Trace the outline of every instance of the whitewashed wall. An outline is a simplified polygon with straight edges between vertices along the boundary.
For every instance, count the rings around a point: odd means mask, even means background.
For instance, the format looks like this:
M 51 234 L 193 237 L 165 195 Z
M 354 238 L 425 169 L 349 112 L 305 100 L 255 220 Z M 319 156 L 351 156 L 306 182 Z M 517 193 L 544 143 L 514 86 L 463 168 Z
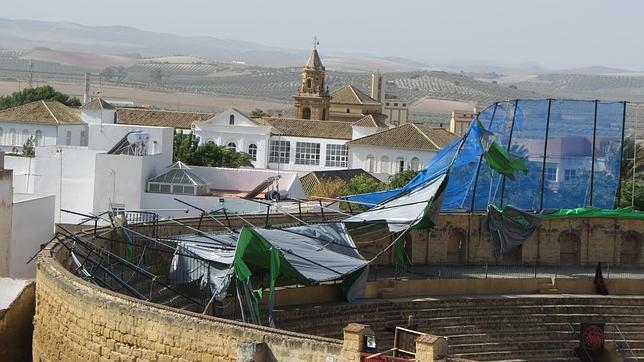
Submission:
M 31 194 L 15 193 L 14 197 L 10 254 L 10 277 L 15 278 L 35 278 L 36 268 L 36 260 L 27 265 L 26 263 L 31 257 L 40 250 L 40 245 L 45 243 L 53 237 L 54 233 L 55 196 L 51 195 Z
M 349 155 L 351 168 L 361 168 L 369 172 L 367 164 L 368 156 L 372 155 L 374 158 L 374 168 L 370 172 L 385 174 L 393 174 L 398 173 L 398 166 L 396 162 L 398 158 L 402 158 L 405 163 L 405 169 L 410 169 L 412 159 L 415 157 L 419 159 L 419 169 L 425 169 L 429 161 L 436 155 L 437 151 L 428 151 L 401 149 L 388 148 L 372 146 L 354 145 L 349 145 Z M 386 155 L 389 159 L 389 166 L 383 168 L 382 159 Z

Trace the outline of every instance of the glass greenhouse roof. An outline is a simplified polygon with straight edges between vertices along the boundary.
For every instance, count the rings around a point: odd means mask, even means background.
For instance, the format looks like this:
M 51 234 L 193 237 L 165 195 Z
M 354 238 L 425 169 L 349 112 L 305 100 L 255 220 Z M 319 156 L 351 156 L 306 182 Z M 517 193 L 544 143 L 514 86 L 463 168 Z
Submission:
M 189 167 L 183 163 L 178 161 L 171 166 L 169 171 L 150 180 L 147 182 L 160 183 L 170 184 L 189 185 L 193 185 L 197 186 L 202 185 L 207 186 L 209 182 L 191 172 Z

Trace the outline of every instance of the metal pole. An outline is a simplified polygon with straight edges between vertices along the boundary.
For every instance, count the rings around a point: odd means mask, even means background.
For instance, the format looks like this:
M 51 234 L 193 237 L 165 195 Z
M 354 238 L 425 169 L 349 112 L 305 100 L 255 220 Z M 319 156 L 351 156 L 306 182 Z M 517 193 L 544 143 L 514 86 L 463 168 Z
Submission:
M 619 161 L 620 169 L 620 173 L 618 179 L 617 202 L 618 206 L 621 199 L 621 193 L 622 189 L 621 185 L 622 181 L 621 172 L 621 167 L 623 155 L 624 147 L 625 127 L 627 102 L 625 100 L 623 103 L 622 132 L 621 135 L 621 146 L 619 156 Z
M 551 112 L 552 99 L 548 99 L 548 109 L 546 122 L 546 126 L 544 146 L 544 152 L 542 166 L 541 184 L 540 203 L 539 211 L 543 210 L 544 197 L 545 179 L 545 175 L 547 155 L 547 151 L 549 131 Z
M 596 140 L 596 132 L 597 122 L 598 100 L 595 100 L 594 109 L 594 124 L 593 133 L 592 150 L 591 167 L 590 190 L 590 195 L 589 206 L 593 207 L 593 197 L 594 175 L 595 158 Z
M 470 211 L 474 211 L 475 201 L 476 192 L 479 174 L 485 150 L 481 150 L 481 153 L 477 167 L 476 174 L 473 187 L 472 199 L 471 203 L 471 207 Z M 488 129 L 490 129 L 493 123 L 498 105 L 497 101 L 494 106 L 494 109 L 488 127 Z M 478 120 L 478 115 L 477 118 Z
M 507 147 L 507 151 L 509 152 L 511 147 L 512 142 L 512 138 L 515 124 L 515 119 L 518 106 L 518 99 L 516 99 L 512 118 L 512 123 L 510 131 L 508 143 Z M 503 203 L 505 187 L 505 184 L 506 178 L 504 174 L 502 178 L 501 190 L 500 207 L 503 208 Z
M 636 105 L 635 118 L 635 125 L 633 135 L 633 158 L 632 181 L 631 190 L 632 194 L 631 207 L 634 208 L 635 198 L 635 188 L 636 172 L 637 154 L 638 142 L 637 144 L 638 126 L 638 112 L 640 104 L 639 103 Z

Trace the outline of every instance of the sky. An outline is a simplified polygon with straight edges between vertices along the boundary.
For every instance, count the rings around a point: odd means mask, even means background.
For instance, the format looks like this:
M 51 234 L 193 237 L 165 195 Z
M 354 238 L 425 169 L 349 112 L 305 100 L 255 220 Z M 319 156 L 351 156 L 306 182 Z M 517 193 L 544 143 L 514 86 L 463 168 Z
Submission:
M 185 35 L 203 35 L 226 39 L 242 40 L 291 49 L 309 49 L 314 35 L 318 36 L 321 50 L 329 54 L 360 53 L 381 56 L 395 56 L 437 64 L 458 63 L 518 65 L 529 63 L 559 69 L 599 65 L 644 71 L 644 48 L 642 38 L 644 34 L 644 1 L 638 0 L 444 0 L 440 1 L 430 0 L 334 0 L 320 1 L 298 0 L 180 0 L 176 1 L 142 0 L 81 1 L 73 0 L 29 0 L 27 7 L 25 1 L 3 0 L 0 17 L 15 19 L 66 21 L 89 25 L 125 25 L 145 30 Z

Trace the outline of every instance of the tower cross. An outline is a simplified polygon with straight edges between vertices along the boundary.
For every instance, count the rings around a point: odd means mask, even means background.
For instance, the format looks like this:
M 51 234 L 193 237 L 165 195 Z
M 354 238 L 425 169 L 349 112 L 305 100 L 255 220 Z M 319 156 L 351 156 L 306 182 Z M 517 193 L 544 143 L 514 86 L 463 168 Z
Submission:
M 313 47 L 315 50 L 318 44 L 319 44 L 318 39 L 319 38 L 315 35 L 313 38 Z

